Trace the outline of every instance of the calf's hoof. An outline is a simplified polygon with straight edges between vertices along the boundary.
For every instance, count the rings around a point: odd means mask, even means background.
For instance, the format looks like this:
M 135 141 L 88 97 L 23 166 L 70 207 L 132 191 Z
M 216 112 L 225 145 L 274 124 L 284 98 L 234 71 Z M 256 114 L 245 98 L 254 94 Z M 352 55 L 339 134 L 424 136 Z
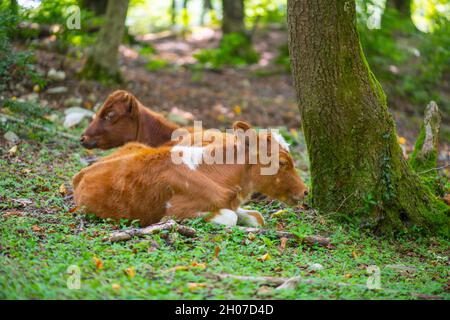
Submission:
M 255 210 L 248 210 L 240 208 L 238 208 L 236 212 L 238 216 L 238 224 L 253 227 L 260 227 L 265 225 L 265 221 L 264 218 L 261 213 Z

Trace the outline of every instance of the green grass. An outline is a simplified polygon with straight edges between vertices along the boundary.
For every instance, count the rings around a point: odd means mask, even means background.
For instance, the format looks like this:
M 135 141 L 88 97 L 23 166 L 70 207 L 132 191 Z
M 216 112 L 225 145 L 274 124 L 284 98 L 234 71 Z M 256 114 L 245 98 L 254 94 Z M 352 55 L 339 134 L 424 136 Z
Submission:
M 237 229 L 230 231 L 198 219 L 184 222 L 197 230 L 197 235 L 192 239 L 173 232 L 167 232 L 117 243 L 103 241 L 104 237 L 119 228 L 128 228 L 123 224 L 117 225 L 107 221 L 70 213 L 74 202 L 59 195 L 59 187 L 84 166 L 81 159 L 88 155 L 77 143 L 10 122 L 0 123 L 0 136 L 11 129 L 23 139 L 14 155 L 8 155 L 9 147 L 0 139 L 0 299 L 318 299 L 418 299 L 417 294 L 438 296 L 449 300 L 448 267 L 449 241 L 438 237 L 426 238 L 404 235 L 394 240 L 373 237 L 349 226 L 336 224 L 326 215 L 319 215 L 312 210 L 302 211 L 287 208 L 284 214 L 271 218 L 272 213 L 284 208 L 279 202 L 254 203 L 250 206 L 261 210 L 268 223 L 267 228 L 273 230 L 279 228 L 302 235 L 318 235 L 329 236 L 335 248 L 310 247 L 290 239 L 284 250 L 280 250 L 280 239 L 269 236 L 249 236 Z M 291 290 L 276 290 L 274 285 L 230 279 L 218 280 L 214 275 L 223 273 L 251 276 L 291 277 L 300 275 L 306 280 L 314 280 L 313 284 L 302 284 Z M 379 266 L 381 276 L 381 290 L 370 290 L 365 287 L 369 274 L 366 268 L 371 265 Z M 81 273 L 81 286 L 79 290 L 67 288 L 68 268 L 72 265 L 79 266 Z M 324 268 L 314 272 L 309 266 L 314 263 L 320 263 Z M 406 265 L 410 270 L 393 268 L 388 265 Z M 263 262 L 259 258 L 267 253 L 272 258 Z M 134 277 L 125 271 L 130 268 L 135 270 Z M 94 258 L 100 259 L 103 265 L 100 269 Z M 216 248 L 221 248 L 216 259 Z M 342 287 L 338 283 L 349 284 Z

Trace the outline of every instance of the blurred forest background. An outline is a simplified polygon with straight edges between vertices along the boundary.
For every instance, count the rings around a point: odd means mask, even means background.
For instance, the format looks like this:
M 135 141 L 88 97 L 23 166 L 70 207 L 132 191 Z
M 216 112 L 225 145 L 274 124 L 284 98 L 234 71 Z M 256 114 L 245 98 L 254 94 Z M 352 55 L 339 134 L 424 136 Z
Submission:
M 236 119 L 243 119 L 260 126 L 283 126 L 295 134 L 300 127 L 300 118 L 291 79 L 287 45 L 286 0 L 173 0 L 169 1 L 141 0 L 94 1 L 86 0 L 39 1 L 27 0 L 3 0 L 1 4 L 0 27 L 0 93 L 3 105 L 10 105 L 7 112 L 33 109 L 32 103 L 51 121 L 63 124 L 58 113 L 76 106 L 75 112 L 88 115 L 90 110 L 95 110 L 114 88 L 123 88 L 131 91 L 147 106 L 168 116 L 172 120 L 186 126 L 194 119 L 203 120 L 205 126 L 223 128 Z M 411 151 L 417 135 L 425 106 L 431 100 L 436 101 L 443 113 L 440 161 L 448 160 L 450 93 L 450 2 L 443 0 L 357 0 L 358 23 L 362 46 L 372 70 L 380 81 L 387 95 L 390 109 L 397 121 L 400 140 L 406 153 Z M 71 126 L 87 124 L 87 119 L 81 124 L 75 122 L 65 123 L 64 130 Z

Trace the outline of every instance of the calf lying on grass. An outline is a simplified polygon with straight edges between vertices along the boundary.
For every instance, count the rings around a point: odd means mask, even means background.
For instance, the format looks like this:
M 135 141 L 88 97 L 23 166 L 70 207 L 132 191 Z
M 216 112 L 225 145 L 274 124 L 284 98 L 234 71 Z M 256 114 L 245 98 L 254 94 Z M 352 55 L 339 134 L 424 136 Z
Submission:
M 220 224 L 236 225 L 238 217 L 243 224 L 258 225 L 264 224 L 264 219 L 258 211 L 244 210 L 238 207 L 252 192 L 259 192 L 293 205 L 302 200 L 306 192 L 306 187 L 294 168 L 293 161 L 289 153 L 278 140 L 269 134 L 257 138 L 270 145 L 275 144 L 278 148 L 277 165 L 280 169 L 273 175 L 260 174 L 267 165 L 259 163 L 248 163 L 249 155 L 247 150 L 245 163 L 219 164 L 196 163 L 194 160 L 204 155 L 219 152 L 224 145 L 217 142 L 204 144 L 202 147 L 164 146 L 157 148 L 150 148 L 138 143 L 130 143 L 111 155 L 80 171 L 73 179 L 75 203 L 81 208 L 85 208 L 86 212 L 105 218 L 139 220 L 141 225 L 145 226 L 157 222 L 165 216 L 172 216 L 179 219 L 205 216 L 207 220 Z M 233 142 L 235 150 L 239 147 L 235 135 L 222 133 L 223 140 Z M 182 152 L 182 162 L 176 165 L 173 160 L 173 154 Z M 238 123 L 240 128 L 250 128 L 244 123 Z
M 118 90 L 110 94 L 88 127 L 81 136 L 80 142 L 86 148 L 90 149 L 94 148 L 109 149 L 123 145 L 128 142 L 137 141 L 153 147 L 157 147 L 165 143 L 170 141 L 172 132 L 178 128 L 178 126 L 164 118 L 163 116 L 150 110 L 142 105 L 137 98 L 127 91 L 122 90 Z

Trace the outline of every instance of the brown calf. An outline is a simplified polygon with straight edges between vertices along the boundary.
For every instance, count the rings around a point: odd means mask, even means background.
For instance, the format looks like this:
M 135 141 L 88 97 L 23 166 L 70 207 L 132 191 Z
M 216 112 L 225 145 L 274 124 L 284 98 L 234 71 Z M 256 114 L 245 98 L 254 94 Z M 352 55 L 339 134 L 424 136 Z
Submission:
M 261 168 L 265 166 L 259 163 L 227 164 L 206 164 L 192 165 L 189 161 L 178 164 L 173 163 L 172 153 L 181 149 L 176 146 L 165 146 L 157 148 L 150 148 L 138 143 L 130 143 L 114 153 L 89 167 L 82 169 L 73 179 L 75 201 L 77 206 L 85 208 L 87 212 L 106 218 L 139 220 L 143 226 L 157 222 L 164 216 L 173 216 L 177 218 L 188 218 L 204 216 L 207 211 L 212 213 L 206 218 L 213 222 L 228 225 L 235 225 L 238 219 L 244 224 L 257 225 L 265 224 L 260 212 L 240 209 L 240 205 L 252 192 L 259 192 L 288 203 L 295 204 L 302 200 L 306 192 L 306 187 L 294 168 L 293 161 L 288 151 L 282 147 L 279 148 L 279 171 L 274 175 L 261 175 Z M 182 150 L 183 154 L 196 153 L 199 147 L 187 147 Z M 200 148 L 202 153 L 216 147 L 211 143 Z M 279 142 L 269 135 L 263 138 L 270 144 Z M 223 134 L 224 139 L 236 141 L 235 136 L 228 134 Z M 242 128 L 244 123 L 239 123 L 238 127 Z
M 179 127 L 163 117 L 163 116 L 150 110 L 142 105 L 137 98 L 127 91 L 122 90 L 118 90 L 110 94 L 88 127 L 81 136 L 80 142 L 86 148 L 90 149 L 94 148 L 109 149 L 123 145 L 128 142 L 135 141 L 143 143 L 153 147 L 156 147 L 170 141 L 172 132 Z

